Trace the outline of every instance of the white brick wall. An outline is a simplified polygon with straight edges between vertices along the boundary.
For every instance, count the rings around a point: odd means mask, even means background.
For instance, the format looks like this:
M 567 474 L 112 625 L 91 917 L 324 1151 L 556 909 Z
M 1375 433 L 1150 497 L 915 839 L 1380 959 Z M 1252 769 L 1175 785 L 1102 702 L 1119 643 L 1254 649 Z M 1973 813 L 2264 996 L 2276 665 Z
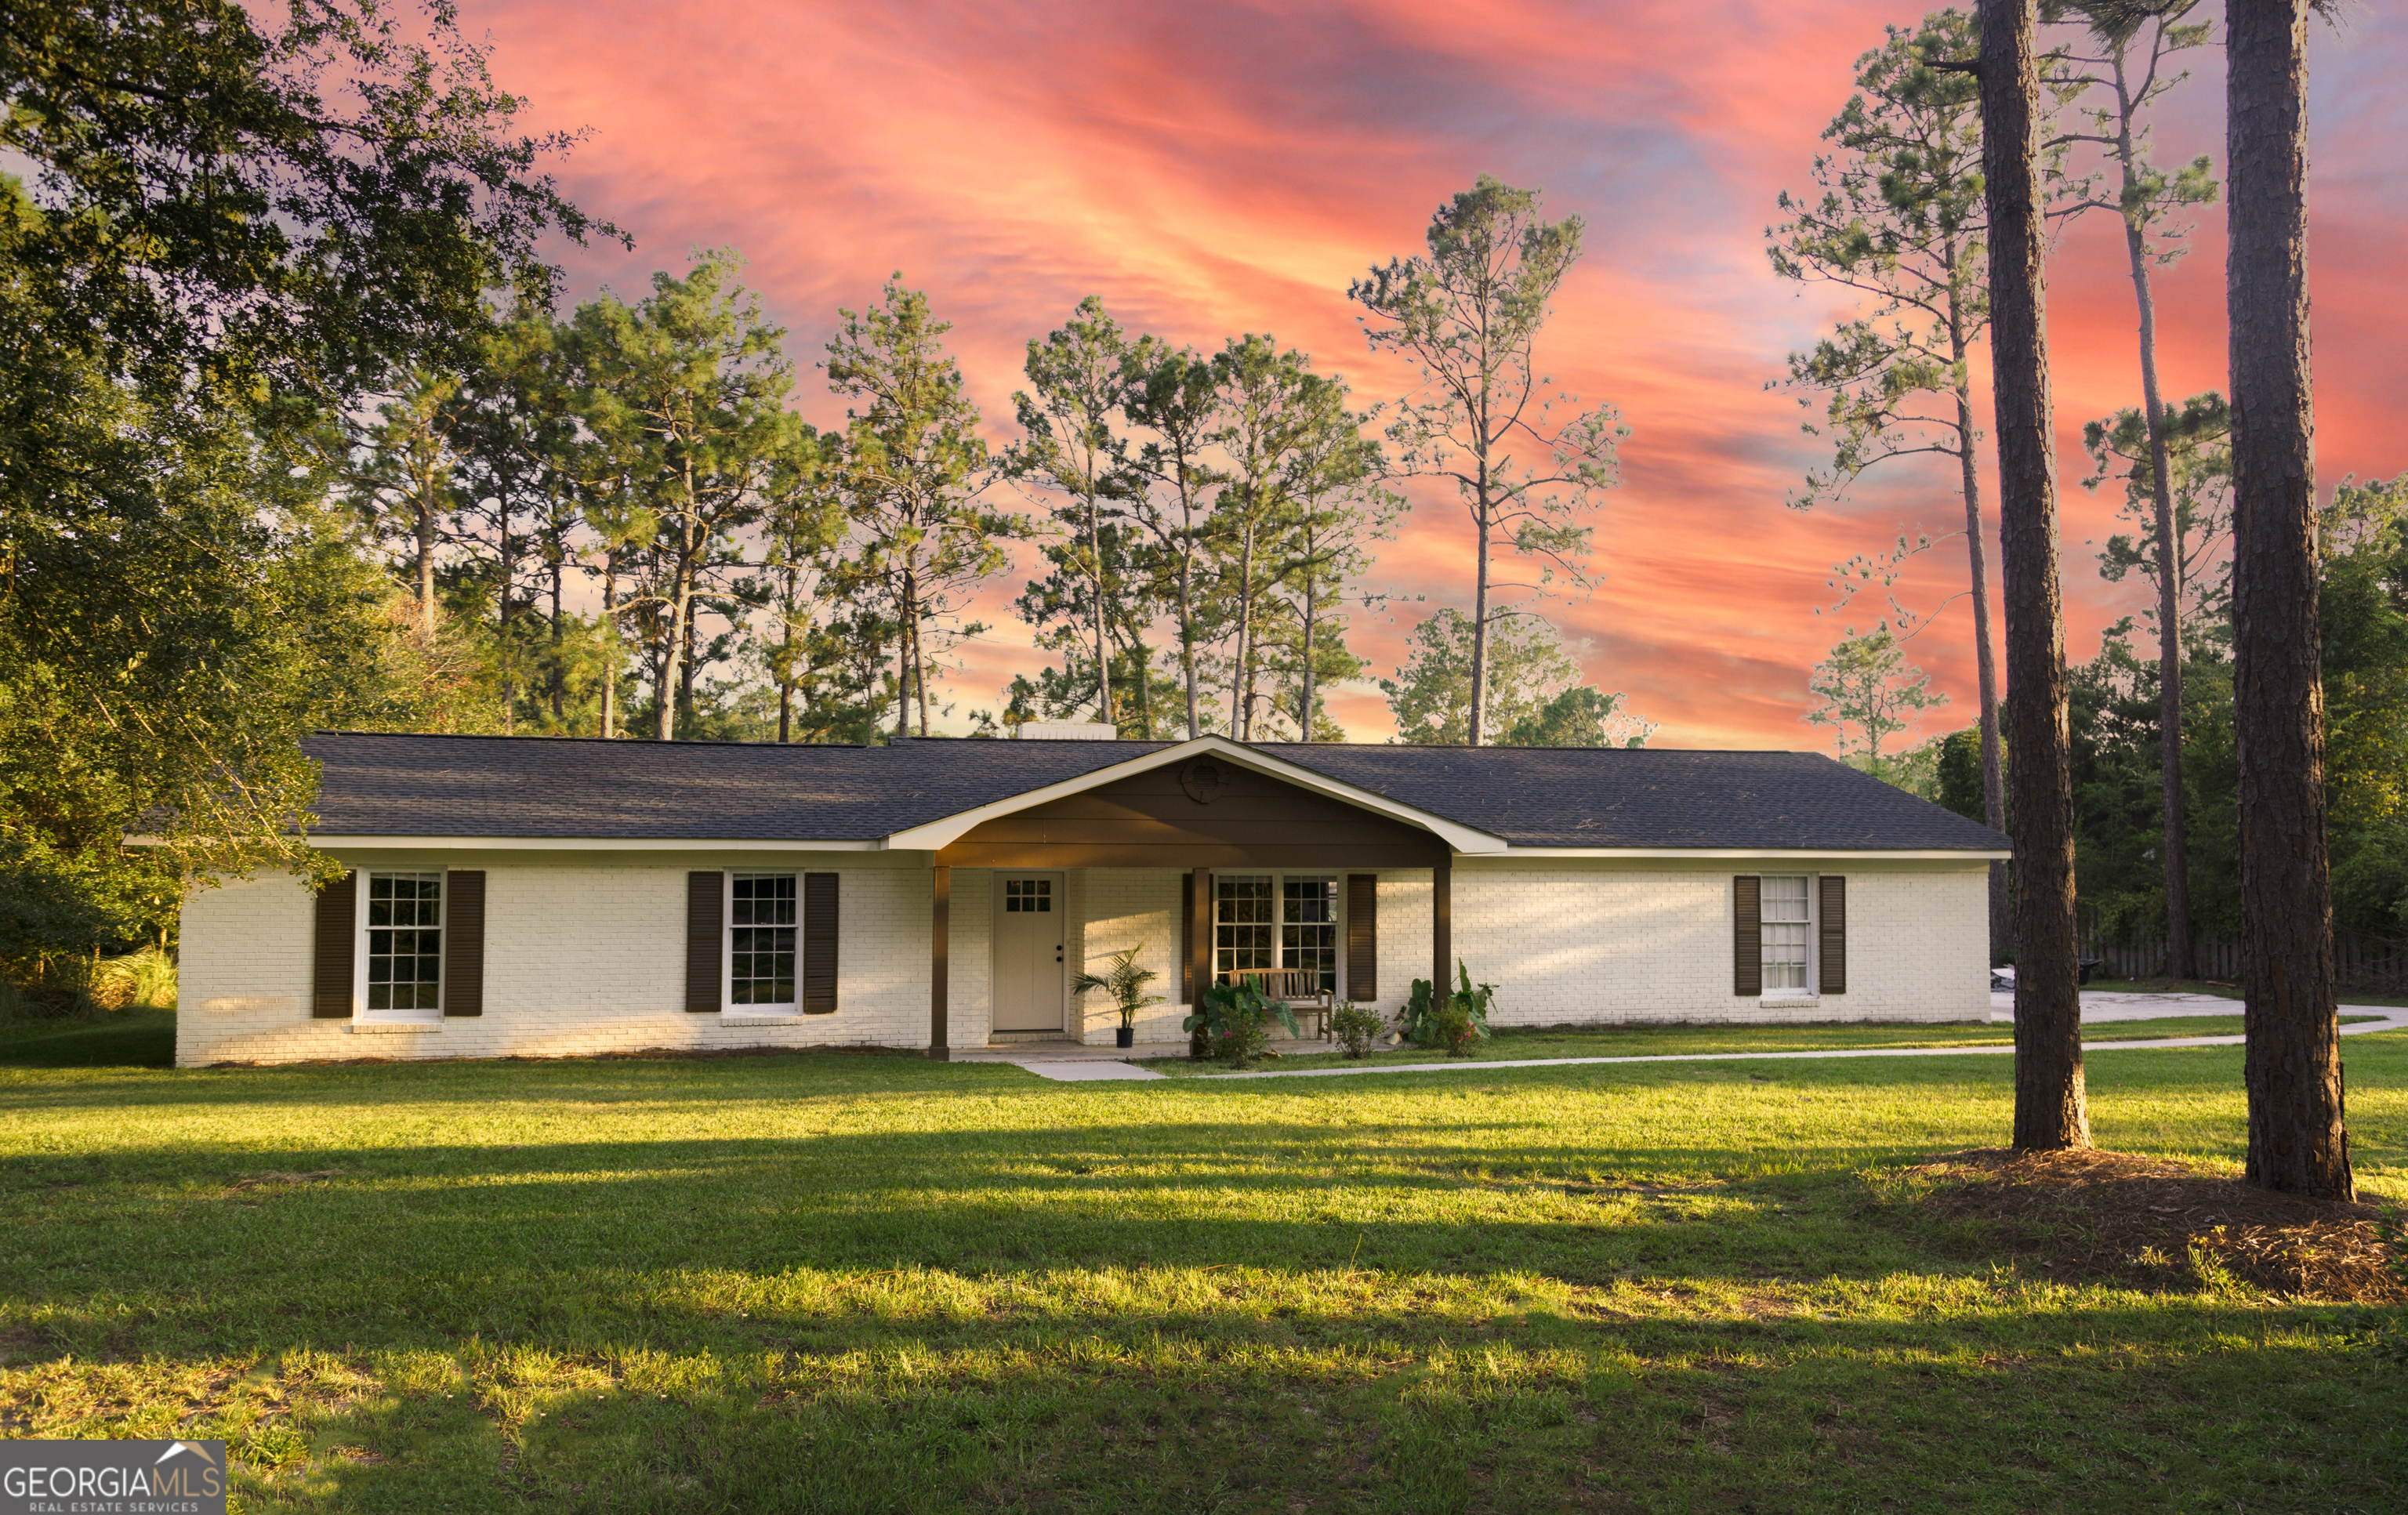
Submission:
M 1667 1022 L 1960 1021 L 1987 1019 L 1986 872 L 1982 865 L 1876 863 L 1852 859 L 1749 865 L 1744 859 L 1713 871 L 1614 867 L 1575 861 L 1460 861 L 1455 875 L 1453 945 L 1476 981 L 1498 985 L 1496 1023 L 1516 1025 Z M 1842 873 L 1847 879 L 1848 992 L 1790 1004 L 1733 995 L 1733 879 L 1738 873 Z M 1426 975 L 1426 935 L 1407 978 Z M 1389 932 L 1383 915 L 1383 990 Z
M 926 1046 L 928 1032 L 930 880 L 924 858 L 905 854 L 444 854 L 436 864 L 487 870 L 486 1014 L 451 1019 L 427 1035 L 366 1035 L 346 1022 L 309 1019 L 312 898 L 289 876 L 237 881 L 198 893 L 184 908 L 179 1064 L 384 1056 L 571 1055 L 615 1050 L 830 1045 Z M 1777 1004 L 1731 994 L 1731 881 L 1743 859 L 1710 870 L 1613 862 L 1461 859 L 1454 877 L 1454 948 L 1478 980 L 1498 984 L 1498 1023 L 1982 1019 L 1987 1015 L 1985 879 L 1981 864 L 1782 863 L 1769 871 L 1841 871 L 1848 876 L 1849 993 L 1807 1003 Z M 763 1025 L 682 1011 L 686 871 L 726 867 L 830 870 L 841 875 L 838 1012 Z M 1180 874 L 1173 870 L 1072 870 L 1067 887 L 1068 961 L 1100 973 L 1111 953 L 1142 941 L 1157 993 L 1178 999 Z M 960 868 L 953 873 L 948 1011 L 953 1046 L 982 1045 L 991 1026 L 993 872 Z M 1430 965 L 1428 871 L 1387 870 L 1379 875 L 1379 1008 L 1394 1011 Z M 1109 1043 L 1116 1020 L 1103 995 L 1074 996 L 1068 1029 L 1080 1040 Z M 1185 1006 L 1170 1002 L 1140 1018 L 1140 1044 L 1177 1044 Z M 345 854 L 351 866 L 428 867 L 424 855 Z
M 926 1046 L 928 1040 L 930 879 L 924 861 L 873 854 L 753 854 L 736 856 L 658 854 L 448 854 L 437 864 L 488 872 L 484 1015 L 447 1018 L 438 1031 L 423 1034 L 355 1033 L 350 1022 L 308 1018 L 313 900 L 297 881 L 280 876 L 200 893 L 184 907 L 181 934 L 185 1011 L 178 1016 L 178 1063 L 283 1062 L 322 1058 L 566 1055 L 666 1047 L 690 1050 L 788 1045 Z M 685 888 L 688 869 L 720 867 L 834 871 L 840 875 L 838 1010 L 765 1025 L 683 1011 Z M 962 926 L 982 938 L 983 884 L 963 901 L 956 878 L 953 1039 L 984 1041 L 987 990 L 982 941 L 965 953 Z M 351 867 L 430 866 L 423 856 L 343 854 Z
M 1179 1025 L 1189 1010 L 1180 1000 L 1182 872 L 1168 869 L 1085 870 L 1083 890 L 1073 884 L 1081 912 L 1075 916 L 1077 953 L 1070 958 L 1082 971 L 1101 975 L 1109 971 L 1111 956 L 1133 946 L 1143 946 L 1138 964 L 1160 975 L 1146 990 L 1167 1000 L 1139 1014 L 1134 1039 L 1140 1044 L 1184 1044 L 1188 1037 Z M 1111 995 L 1098 992 L 1071 996 L 1072 1036 L 1087 1044 L 1111 1044 L 1119 1022 Z

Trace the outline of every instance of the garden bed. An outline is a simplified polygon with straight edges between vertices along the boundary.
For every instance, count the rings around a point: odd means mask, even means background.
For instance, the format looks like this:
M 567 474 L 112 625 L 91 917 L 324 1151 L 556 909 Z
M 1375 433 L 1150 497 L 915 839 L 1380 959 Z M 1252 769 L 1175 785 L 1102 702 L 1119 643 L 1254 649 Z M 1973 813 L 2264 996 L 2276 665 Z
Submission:
M 2189 1289 L 2220 1282 L 2219 1274 L 2269 1293 L 2318 1302 L 2385 1304 L 2408 1302 L 2408 1287 L 2386 1266 L 2390 1253 L 2377 1228 L 2383 1212 L 2371 1205 L 2313 1200 L 2279 1193 L 2162 1159 L 2098 1150 L 2030 1153 L 1988 1148 L 1950 1154 L 1907 1170 L 1912 1179 L 1933 1185 L 1922 1205 L 1938 1216 L 1976 1221 L 2000 1234 L 2017 1263 L 2036 1264 L 2062 1281 L 2090 1280 Z

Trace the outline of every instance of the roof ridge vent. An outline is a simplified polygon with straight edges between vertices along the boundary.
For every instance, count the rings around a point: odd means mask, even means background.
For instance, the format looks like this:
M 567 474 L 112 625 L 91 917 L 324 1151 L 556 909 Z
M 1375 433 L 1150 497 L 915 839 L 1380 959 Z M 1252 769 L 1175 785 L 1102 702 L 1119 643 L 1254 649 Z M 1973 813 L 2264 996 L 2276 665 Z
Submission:
M 1022 739 L 1082 741 L 1111 741 L 1118 739 L 1117 728 L 1112 724 L 1100 722 L 1028 722 L 1018 725 L 1015 735 Z

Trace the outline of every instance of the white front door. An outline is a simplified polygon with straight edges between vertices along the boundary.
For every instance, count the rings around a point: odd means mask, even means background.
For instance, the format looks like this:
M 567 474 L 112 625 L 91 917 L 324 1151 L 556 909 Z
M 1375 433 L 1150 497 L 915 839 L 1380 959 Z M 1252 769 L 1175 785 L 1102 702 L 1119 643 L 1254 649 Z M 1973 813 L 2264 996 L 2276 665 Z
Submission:
M 1063 878 L 1060 874 L 997 874 L 996 883 L 994 1030 L 1000 1031 L 1059 1031 L 1064 1029 L 1066 920 Z

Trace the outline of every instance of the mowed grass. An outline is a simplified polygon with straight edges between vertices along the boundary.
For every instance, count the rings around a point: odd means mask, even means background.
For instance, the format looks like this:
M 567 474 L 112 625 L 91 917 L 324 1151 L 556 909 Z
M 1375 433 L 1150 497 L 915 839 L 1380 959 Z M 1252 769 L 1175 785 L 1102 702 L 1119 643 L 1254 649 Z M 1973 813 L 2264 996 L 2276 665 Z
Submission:
M 2408 1506 L 2408 1372 L 2351 1343 L 2346 1312 L 2225 1287 L 2166 1294 L 2055 1283 L 2015 1240 L 1934 1221 L 1892 1175 L 1924 1154 L 2002 1142 L 2011 1108 L 2011 1061 L 1999 1055 L 1463 1070 L 1437 1078 L 1054 1084 L 1005 1065 L 937 1065 L 908 1056 L 799 1057 L 193 1070 L 96 1066 L 0 1067 L 0 1408 L 8 1435 L 226 1436 L 235 1449 L 237 1508 L 416 1511 L 1252 1510 L 2383 1510 Z M 2099 1140 L 2230 1171 L 2243 1133 L 2240 1049 L 2099 1050 L 2087 1069 Z M 2408 1198 L 2408 1035 L 2346 1041 L 2358 1172 L 2374 1193 Z
M 1380 1047 L 1359 1063 L 1337 1051 L 1286 1051 L 1245 1071 L 1294 1071 L 1326 1067 L 1599 1057 L 1679 1057 L 1839 1050 L 2013 1046 L 2012 1022 L 1947 1022 L 1925 1024 L 1829 1022 L 1805 1025 L 1668 1025 L 1588 1028 L 1503 1029 L 1476 1042 L 1460 1057 L 1412 1046 Z M 2086 1044 L 2243 1034 L 2243 1018 L 2238 1013 L 2087 1023 L 2082 1028 Z M 1218 1062 L 1191 1062 L 1183 1052 L 1141 1061 L 1140 1065 L 1174 1077 L 1217 1077 L 1239 1071 Z M 2381 1020 L 2381 1016 L 2342 1014 L 2344 1025 Z

